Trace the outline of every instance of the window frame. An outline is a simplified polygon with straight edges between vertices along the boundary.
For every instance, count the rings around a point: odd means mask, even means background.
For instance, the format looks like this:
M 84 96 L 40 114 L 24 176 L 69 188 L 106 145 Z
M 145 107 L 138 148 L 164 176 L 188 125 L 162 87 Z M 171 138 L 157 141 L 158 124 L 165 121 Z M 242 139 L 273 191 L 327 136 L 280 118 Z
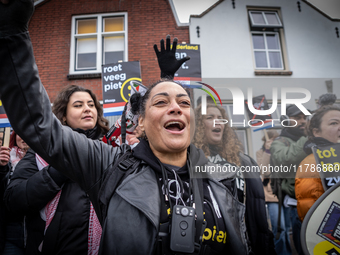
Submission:
M 252 48 L 253 52 L 255 68 L 257 70 L 284 70 L 285 64 L 283 58 L 283 53 L 281 43 L 280 36 L 279 32 L 265 32 L 255 31 L 251 31 Z M 282 68 L 271 68 L 270 65 L 269 52 L 279 52 L 281 57 L 280 60 Z M 255 52 L 264 52 L 266 53 L 267 67 L 257 67 L 256 65 L 256 61 Z M 254 34 L 262 34 L 264 38 L 265 49 L 256 49 L 254 48 L 253 37 Z M 279 43 L 279 49 L 268 49 L 267 40 L 267 35 L 269 34 L 278 36 L 277 37 L 277 39 Z
M 249 10 L 248 12 L 251 24 L 250 23 L 251 27 L 258 27 L 263 28 L 261 27 L 276 28 L 282 28 L 283 26 L 280 17 L 277 12 L 278 11 L 272 11 L 254 10 Z M 254 12 L 259 12 L 261 13 L 263 18 L 266 23 L 267 24 L 257 24 L 254 22 L 252 14 Z M 274 25 L 268 24 L 268 22 L 265 13 L 275 14 L 276 17 L 279 22 L 279 24 Z
M 282 76 L 292 75 L 292 70 L 291 72 L 288 60 L 287 47 L 285 40 L 284 27 L 284 23 L 282 19 L 281 8 L 275 8 L 256 6 L 247 6 L 247 16 L 249 24 L 249 36 L 250 48 L 252 52 L 253 64 L 254 69 L 254 73 L 257 77 L 257 75 L 284 75 Z M 256 65 L 255 53 L 253 43 L 253 38 L 252 33 L 265 33 L 274 32 L 278 33 L 278 37 L 281 54 L 281 58 L 282 68 L 266 68 L 257 68 Z M 267 26 L 262 24 L 262 25 L 255 24 L 254 27 L 251 20 L 252 18 L 250 12 L 275 13 L 276 13 L 278 19 L 281 25 L 279 26 L 273 25 Z
M 85 15 L 78 15 L 72 16 L 71 29 L 70 57 L 69 74 L 87 74 L 100 73 L 102 72 L 103 58 L 104 42 L 103 38 L 115 35 L 124 35 L 124 51 L 123 55 L 124 57 L 123 61 L 128 61 L 128 16 L 127 12 L 118 12 L 116 13 L 108 13 Z M 80 70 L 76 70 L 77 46 L 76 40 L 80 38 L 92 38 L 95 36 L 97 37 L 96 62 L 96 68 L 91 70 L 89 69 Z M 124 31 L 112 32 L 103 32 L 104 18 L 109 18 L 112 17 L 124 17 Z M 92 18 L 96 18 L 97 31 L 96 33 L 82 34 L 76 34 L 77 20 L 84 19 L 90 19 Z

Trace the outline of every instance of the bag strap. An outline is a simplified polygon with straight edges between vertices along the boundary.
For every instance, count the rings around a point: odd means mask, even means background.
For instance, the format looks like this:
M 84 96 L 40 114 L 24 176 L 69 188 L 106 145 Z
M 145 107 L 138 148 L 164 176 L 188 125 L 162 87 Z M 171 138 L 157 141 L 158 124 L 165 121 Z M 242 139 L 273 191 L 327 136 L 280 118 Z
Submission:
M 122 156 L 117 159 L 113 166 L 110 167 L 110 172 L 106 174 L 103 181 L 100 189 L 98 195 L 99 201 L 101 205 L 101 212 L 102 214 L 101 217 L 103 221 L 106 217 L 107 206 L 112 196 L 116 190 L 126 177 L 136 170 L 136 167 L 140 164 L 140 160 L 132 156 L 131 150 L 127 150 Z
M 204 200 L 203 193 L 203 180 L 201 179 L 196 178 L 192 178 L 193 187 L 196 216 L 197 216 L 195 223 L 196 227 L 195 238 L 195 254 L 201 254 L 202 239 L 204 231 L 205 231 L 206 221 L 204 221 L 203 210 L 203 198 Z

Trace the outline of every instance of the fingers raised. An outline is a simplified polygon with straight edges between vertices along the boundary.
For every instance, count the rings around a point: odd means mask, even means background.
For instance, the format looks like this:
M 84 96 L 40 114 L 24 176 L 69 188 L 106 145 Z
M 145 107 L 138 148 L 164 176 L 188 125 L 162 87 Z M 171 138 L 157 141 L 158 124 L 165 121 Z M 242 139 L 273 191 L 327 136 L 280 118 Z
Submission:
M 174 52 L 175 54 L 177 47 L 178 39 L 175 37 L 173 41 L 172 50 L 171 48 L 172 52 Z
M 161 52 L 164 52 L 165 51 L 164 40 L 163 38 L 160 42 L 161 46 Z
M 166 38 L 166 51 L 170 51 L 170 35 L 167 35 Z
M 156 44 L 154 44 L 154 50 L 157 56 L 158 56 L 159 52 L 160 53 Z

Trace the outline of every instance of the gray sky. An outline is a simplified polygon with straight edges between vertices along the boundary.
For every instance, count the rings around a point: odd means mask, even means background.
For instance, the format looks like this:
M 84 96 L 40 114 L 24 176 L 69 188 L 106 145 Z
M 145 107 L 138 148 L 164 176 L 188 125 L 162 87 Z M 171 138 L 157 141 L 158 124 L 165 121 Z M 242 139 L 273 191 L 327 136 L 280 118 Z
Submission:
M 309 0 L 309 2 L 313 4 L 318 8 L 330 16 L 330 17 L 340 19 L 340 0 Z
M 177 11 L 177 14 L 179 19 L 181 23 L 189 23 L 189 18 L 191 14 L 200 14 L 203 12 L 216 2 L 219 0 L 172 0 Z
M 216 2 L 219 0 L 172 0 L 177 11 L 178 17 L 181 23 L 189 23 L 189 18 L 191 14 L 200 14 L 203 12 Z M 340 0 L 308 0 L 310 2 L 322 11 L 329 15 L 330 17 L 340 19 Z

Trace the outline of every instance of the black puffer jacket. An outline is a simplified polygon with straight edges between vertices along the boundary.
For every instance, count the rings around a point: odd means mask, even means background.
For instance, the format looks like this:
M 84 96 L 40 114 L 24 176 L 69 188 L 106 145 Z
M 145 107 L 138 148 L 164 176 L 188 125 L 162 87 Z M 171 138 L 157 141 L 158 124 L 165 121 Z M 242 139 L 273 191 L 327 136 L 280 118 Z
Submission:
M 55 169 L 51 178 L 51 169 L 46 167 L 39 171 L 36 163 L 36 159 L 34 151 L 30 149 L 22 160 L 18 164 L 5 194 L 5 202 L 10 211 L 19 214 L 26 215 L 27 239 L 26 254 L 87 254 L 88 246 L 88 231 L 89 221 L 90 201 L 86 193 L 75 183 L 62 176 Z M 41 219 L 40 212 L 56 195 L 61 189 L 62 185 L 62 190 L 61 195 L 55 215 L 44 236 L 45 221 Z M 43 240 L 42 253 L 38 253 L 38 248 Z
M 89 194 L 103 227 L 103 233 L 101 243 L 101 254 L 152 254 L 157 240 L 160 212 L 160 196 L 155 171 L 144 160 L 139 167 L 123 181 L 114 194 L 110 191 L 111 185 L 103 185 L 103 179 L 113 172 L 112 165 L 123 152 L 121 148 L 114 148 L 97 141 L 92 141 L 68 128 L 61 125 L 51 112 L 49 99 L 40 81 L 34 60 L 31 42 L 27 32 L 0 39 L 0 60 L 0 92 L 7 115 L 15 130 L 37 153 L 54 167 L 79 184 Z M 238 202 L 221 182 L 230 176 L 222 176 L 212 179 L 208 179 L 213 194 L 220 208 L 225 209 L 221 211 L 227 231 L 230 248 L 230 254 L 247 254 L 248 250 L 244 234 L 245 229 L 244 218 L 244 206 Z M 201 162 L 205 165 L 209 165 L 204 156 L 192 145 L 189 156 L 193 166 Z M 99 197 L 101 188 L 104 192 Z
M 12 174 L 12 165 L 10 161 L 6 166 L 0 166 L 0 176 L 1 180 L 0 185 L 0 241 L 0 255 L 5 247 L 7 242 L 10 243 L 23 251 L 24 249 L 24 216 L 20 214 L 14 213 L 9 212 L 7 208 L 3 199 L 5 191 L 7 187 Z
M 6 166 L 0 166 L 0 254 L 1 254 L 4 248 L 5 244 L 6 224 L 7 221 L 6 216 L 6 211 L 5 205 L 3 199 L 4 192 L 7 186 L 7 182 L 8 180 L 7 176 L 9 172 L 10 167 L 9 169 L 8 165 L 4 165 Z

